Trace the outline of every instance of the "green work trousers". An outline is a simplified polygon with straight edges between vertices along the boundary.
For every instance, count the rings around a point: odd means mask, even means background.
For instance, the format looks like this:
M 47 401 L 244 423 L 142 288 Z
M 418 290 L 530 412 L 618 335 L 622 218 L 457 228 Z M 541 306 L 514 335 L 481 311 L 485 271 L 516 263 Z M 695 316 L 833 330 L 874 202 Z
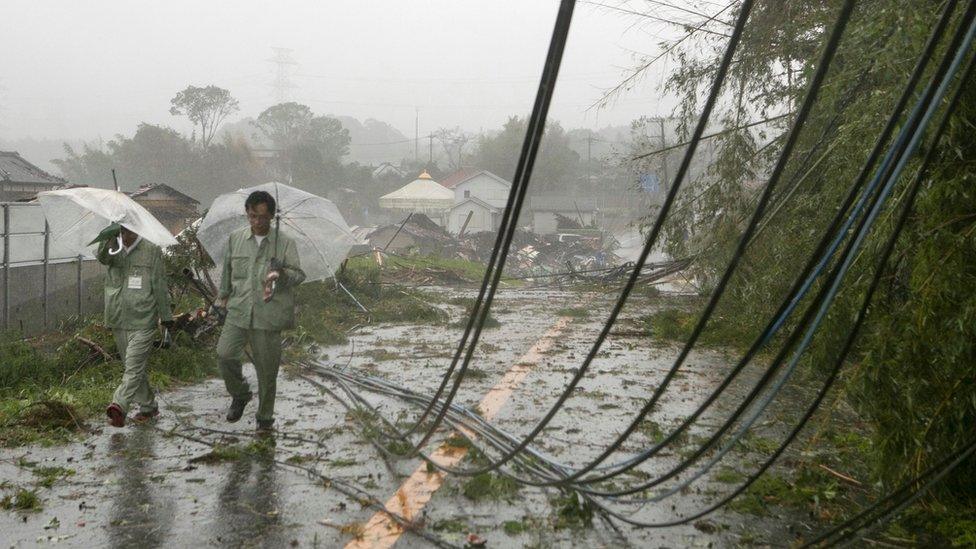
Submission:
M 225 323 L 217 345 L 217 354 L 220 370 L 228 393 L 234 398 L 247 398 L 250 391 L 249 385 L 242 374 L 242 362 L 245 346 L 249 343 L 258 383 L 258 407 L 256 418 L 262 421 L 272 420 L 274 416 L 274 406 L 276 394 L 276 382 L 281 356 L 281 332 L 276 330 L 249 329 Z
M 154 393 L 148 382 L 148 357 L 154 341 L 156 330 L 152 329 L 128 329 L 114 328 L 113 333 L 124 368 L 122 381 L 114 393 L 113 402 L 119 405 L 124 412 L 128 412 L 130 403 L 139 405 L 140 412 L 151 413 L 157 409 Z

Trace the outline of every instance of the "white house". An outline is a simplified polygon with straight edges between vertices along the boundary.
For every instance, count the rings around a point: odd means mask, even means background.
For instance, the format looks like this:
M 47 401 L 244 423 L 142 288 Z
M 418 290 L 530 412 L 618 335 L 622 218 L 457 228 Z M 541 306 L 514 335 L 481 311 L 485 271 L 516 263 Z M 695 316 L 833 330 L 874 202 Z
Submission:
M 464 234 L 471 234 L 479 232 L 497 230 L 501 219 L 501 210 L 476 197 L 469 197 L 458 203 L 449 211 L 447 230 L 457 236 L 464 228 Z
M 486 170 L 473 171 L 461 170 L 446 179 L 442 185 L 454 191 L 455 204 L 459 204 L 469 198 L 477 198 L 495 208 L 504 208 L 507 201 L 511 183 L 496 175 Z

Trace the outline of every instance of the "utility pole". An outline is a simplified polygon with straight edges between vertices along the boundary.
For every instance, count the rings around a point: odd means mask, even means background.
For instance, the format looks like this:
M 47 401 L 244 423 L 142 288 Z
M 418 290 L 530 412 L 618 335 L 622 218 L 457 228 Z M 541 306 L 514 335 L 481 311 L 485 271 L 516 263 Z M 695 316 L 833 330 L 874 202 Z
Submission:
M 419 107 L 415 107 L 415 163 L 419 162 Z
M 276 102 L 280 104 L 286 101 L 290 98 L 290 90 L 298 87 L 289 79 L 289 74 L 293 67 L 297 66 L 297 62 L 292 57 L 292 49 L 277 47 L 272 47 L 274 52 L 274 56 L 266 61 L 275 64 L 275 77 L 271 84 L 272 91 Z
M 591 167 L 592 153 L 592 144 L 595 139 L 590 131 L 586 139 L 587 143 L 587 181 L 587 185 L 590 185 L 592 181 Z

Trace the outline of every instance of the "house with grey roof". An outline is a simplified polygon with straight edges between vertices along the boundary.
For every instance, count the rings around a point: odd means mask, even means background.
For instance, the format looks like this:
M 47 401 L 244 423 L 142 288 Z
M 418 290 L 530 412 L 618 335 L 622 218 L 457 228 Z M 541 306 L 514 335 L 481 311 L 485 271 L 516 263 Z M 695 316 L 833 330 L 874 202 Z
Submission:
M 39 192 L 52 190 L 67 186 L 67 180 L 50 174 L 31 163 L 13 151 L 0 151 L 0 202 L 32 201 Z

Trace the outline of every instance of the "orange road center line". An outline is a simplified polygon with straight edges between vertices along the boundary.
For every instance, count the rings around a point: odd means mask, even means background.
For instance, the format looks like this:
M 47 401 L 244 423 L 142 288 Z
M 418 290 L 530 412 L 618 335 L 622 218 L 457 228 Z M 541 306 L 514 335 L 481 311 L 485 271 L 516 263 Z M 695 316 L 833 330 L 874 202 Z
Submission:
M 493 419 L 510 398 L 515 389 L 525 378 L 533 367 L 552 346 L 556 338 L 571 321 L 571 317 L 560 317 L 534 345 L 508 370 L 500 381 L 483 397 L 478 407 L 482 416 L 487 420 Z M 443 485 L 446 473 L 439 471 L 428 472 L 426 461 L 422 461 L 385 505 L 388 510 L 410 521 L 414 520 L 439 488 Z M 403 528 L 395 522 L 384 512 L 376 512 L 366 524 L 361 537 L 348 543 L 345 549 L 387 548 L 392 547 L 404 532 Z M 431 460 L 443 467 L 455 467 L 466 455 L 469 449 L 442 444 L 430 456 Z M 465 435 L 474 439 L 473 433 L 465 431 Z

